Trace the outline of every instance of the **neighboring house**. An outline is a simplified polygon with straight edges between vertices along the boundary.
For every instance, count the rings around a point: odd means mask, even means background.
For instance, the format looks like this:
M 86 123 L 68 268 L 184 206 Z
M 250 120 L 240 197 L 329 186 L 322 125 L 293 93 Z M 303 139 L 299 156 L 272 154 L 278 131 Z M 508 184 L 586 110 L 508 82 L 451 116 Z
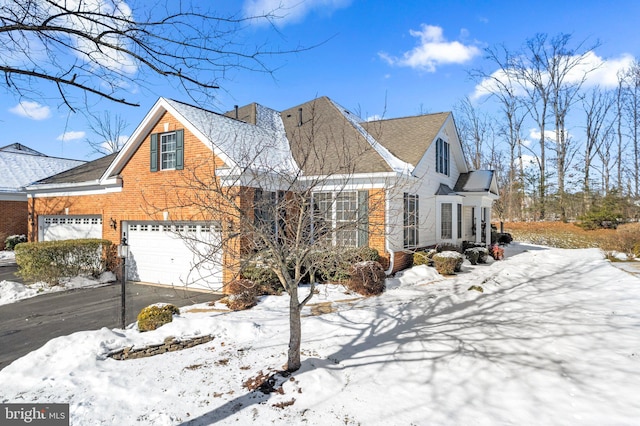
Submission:
M 442 113 L 395 119 L 364 122 L 328 98 L 322 97 L 281 112 L 254 103 L 222 115 L 166 98 L 158 100 L 119 153 L 40 181 L 28 188 L 34 222 L 33 239 L 46 240 L 91 236 L 106 238 L 118 244 L 125 235 L 130 248 L 128 277 L 138 281 L 219 289 L 237 274 L 233 257 L 238 254 L 220 250 L 210 254 L 206 263 L 193 257 L 201 241 L 223 241 L 228 226 L 219 223 L 214 226 L 195 202 L 185 202 L 191 190 L 185 181 L 215 176 L 221 186 L 238 186 L 242 205 L 252 210 L 257 196 L 262 197 L 266 187 L 242 178 L 249 170 L 267 176 L 271 172 L 298 174 L 305 178 L 323 176 L 322 184 L 314 187 L 313 202 L 326 213 L 322 219 L 330 223 L 366 214 L 367 226 L 333 235 L 334 244 L 375 247 L 385 259 L 391 273 L 409 265 L 412 250 L 444 243 L 460 244 L 464 241 L 486 243 L 490 241 L 491 205 L 498 195 L 494 173 L 490 171 L 468 171 L 452 114 Z M 269 191 L 275 198 L 283 188 L 272 187 Z M 194 238 L 177 238 L 176 233 L 190 233 Z M 201 203 L 213 202 L 202 197 Z
M 0 148 L 0 250 L 4 248 L 5 239 L 10 235 L 27 234 L 28 230 L 28 211 L 26 186 L 36 181 L 84 163 L 83 161 L 51 157 L 45 155 L 18 143 L 14 143 Z

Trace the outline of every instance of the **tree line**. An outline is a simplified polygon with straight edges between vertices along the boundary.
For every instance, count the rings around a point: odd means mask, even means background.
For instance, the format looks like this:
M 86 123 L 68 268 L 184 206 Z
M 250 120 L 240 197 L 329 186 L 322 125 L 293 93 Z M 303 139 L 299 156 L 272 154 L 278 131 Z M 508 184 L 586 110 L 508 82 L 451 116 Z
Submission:
M 599 43 L 576 42 L 570 34 L 555 35 L 539 34 L 525 41 L 521 48 L 513 49 L 500 45 L 485 49 L 485 58 L 494 71 L 471 70 L 470 74 L 477 83 L 475 94 L 458 102 L 455 108 L 457 122 L 468 163 L 474 169 L 488 168 L 496 171 L 502 195 L 496 210 L 501 220 L 574 220 L 599 207 L 605 199 L 618 198 L 623 217 L 636 218 L 637 214 L 634 202 L 640 199 L 640 62 L 634 60 L 617 70 L 615 82 L 597 83 L 606 64 L 593 53 Z

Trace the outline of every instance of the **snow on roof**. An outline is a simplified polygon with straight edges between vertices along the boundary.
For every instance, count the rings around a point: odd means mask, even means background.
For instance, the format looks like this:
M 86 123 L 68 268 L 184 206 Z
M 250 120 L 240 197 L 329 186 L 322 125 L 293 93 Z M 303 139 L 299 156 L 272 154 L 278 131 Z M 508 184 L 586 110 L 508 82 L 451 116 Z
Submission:
M 34 182 L 59 173 L 85 163 L 84 161 L 75 160 L 50 157 L 43 155 L 35 155 L 17 151 L 11 150 L 7 151 L 0 151 L 0 191 L 19 192 L 26 186 Z
M 210 140 L 212 144 L 240 167 L 244 168 L 250 166 L 253 170 L 276 171 L 297 171 L 298 168 L 291 154 L 281 118 L 276 112 L 264 107 L 259 106 L 257 119 L 261 126 L 250 124 L 219 114 L 173 100 L 165 99 L 170 105 L 199 131 Z
M 383 146 L 360 125 L 361 119 L 330 99 L 330 101 L 344 116 L 350 123 L 365 139 L 371 146 L 383 159 L 393 171 L 400 173 L 412 173 L 414 168 L 412 165 L 399 159 L 390 152 L 387 148 Z
M 476 171 L 472 171 L 466 174 L 466 180 L 460 188 L 456 188 L 457 190 L 461 190 L 465 192 L 482 192 L 487 191 L 490 189 L 493 176 L 493 171 L 489 170 L 478 170 Z

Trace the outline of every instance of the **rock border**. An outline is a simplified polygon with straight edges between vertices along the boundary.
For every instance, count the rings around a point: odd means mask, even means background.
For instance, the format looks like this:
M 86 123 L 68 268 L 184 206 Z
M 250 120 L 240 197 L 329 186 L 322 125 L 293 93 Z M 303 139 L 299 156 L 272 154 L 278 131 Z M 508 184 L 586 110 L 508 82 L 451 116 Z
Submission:
M 144 358 L 185 349 L 209 342 L 213 340 L 215 336 L 209 335 L 205 335 L 189 339 L 179 340 L 172 336 L 167 337 L 162 344 L 151 345 L 137 349 L 133 349 L 133 346 L 124 348 L 110 353 L 106 356 L 116 360 L 123 360 Z

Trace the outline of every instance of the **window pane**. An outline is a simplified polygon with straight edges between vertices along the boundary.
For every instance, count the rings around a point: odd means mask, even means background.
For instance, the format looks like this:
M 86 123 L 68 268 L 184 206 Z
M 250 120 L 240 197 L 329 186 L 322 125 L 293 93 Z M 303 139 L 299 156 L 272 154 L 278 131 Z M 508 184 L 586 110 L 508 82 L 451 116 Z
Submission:
M 441 239 L 452 239 L 452 203 L 443 203 L 441 206 Z
M 171 169 L 175 168 L 176 164 L 176 132 L 161 135 L 161 169 Z

